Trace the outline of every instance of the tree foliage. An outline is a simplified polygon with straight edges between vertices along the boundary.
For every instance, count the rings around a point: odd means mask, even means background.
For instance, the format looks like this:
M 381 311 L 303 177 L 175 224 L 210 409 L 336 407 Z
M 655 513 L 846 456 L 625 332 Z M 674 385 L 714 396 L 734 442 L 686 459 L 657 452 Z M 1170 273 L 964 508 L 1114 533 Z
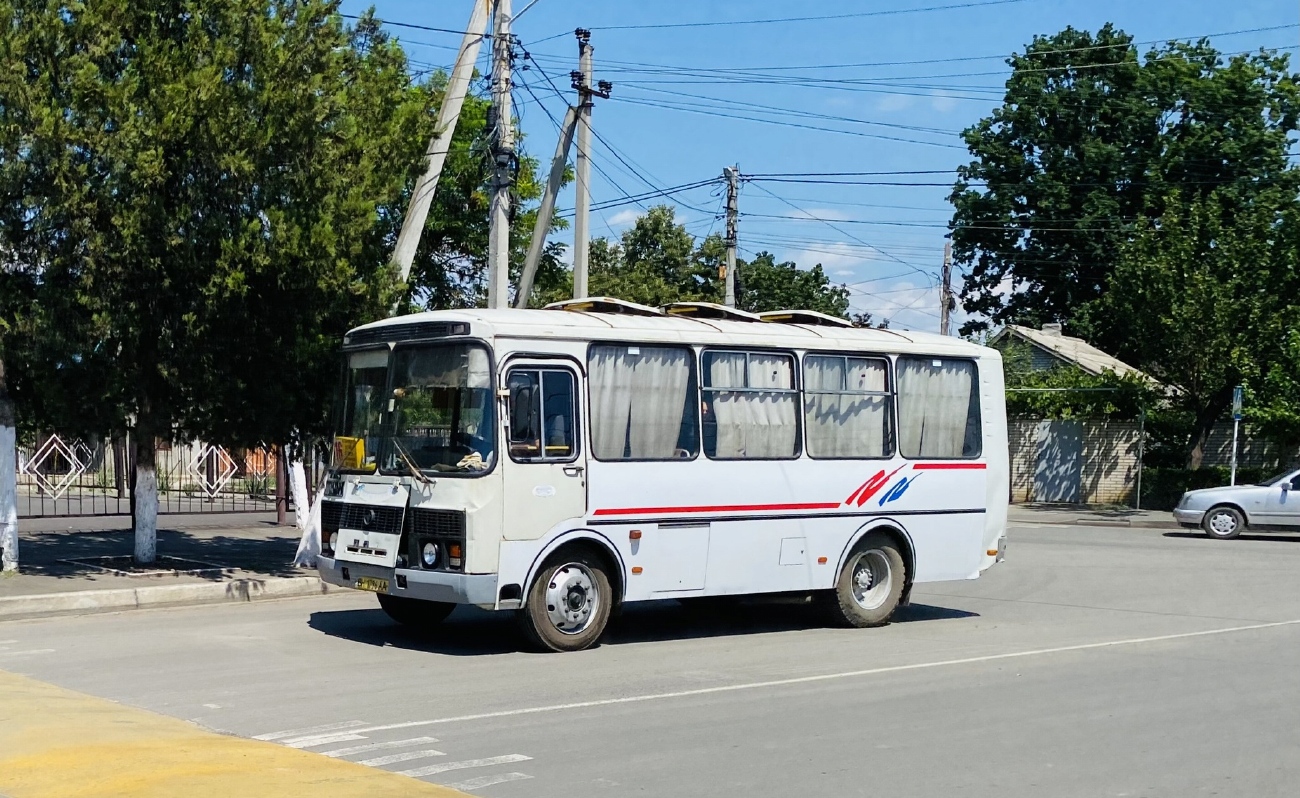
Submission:
M 590 287 L 592 295 L 607 295 L 656 307 L 678 301 L 722 302 L 725 297 L 724 273 L 725 245 L 720 235 L 712 234 L 697 242 L 677 220 L 671 206 L 655 206 L 635 221 L 616 244 L 604 238 L 593 239 L 590 250 Z M 751 260 L 737 259 L 737 309 L 753 312 L 787 309 L 813 310 L 845 318 L 849 310 L 848 289 L 833 285 L 819 264 L 804 270 L 792 262 L 778 262 L 773 254 L 761 251 Z
M 410 309 L 474 305 L 482 292 L 487 226 L 486 98 L 468 97 L 405 294 L 388 263 L 445 87 L 445 75 L 413 83 L 404 53 L 369 14 L 348 29 L 330 0 L 107 0 L 91 3 L 2 2 L 0 49 L 0 357 L 7 361 L 21 416 L 29 423 L 74 432 L 119 433 L 132 426 L 138 439 L 199 437 L 232 446 L 276 442 L 323 428 L 337 371 L 337 346 L 346 329 L 383 316 L 401 295 Z M 535 163 L 524 156 L 516 187 L 522 201 L 538 196 Z M 536 210 L 516 214 L 513 240 L 520 262 Z M 552 247 L 538 280 L 543 287 L 556 280 L 558 257 Z
M 1139 57 L 1130 37 L 1108 25 L 1094 35 L 1069 28 L 1054 36 L 1035 38 L 1024 54 L 1013 55 L 1004 105 L 963 134 L 975 160 L 961 168 L 952 194 L 954 259 L 969 270 L 961 295 L 967 310 L 981 316 L 963 327 L 968 333 L 998 323 L 1064 322 L 1074 333 L 1175 388 L 1171 396 L 1174 408 L 1190 417 L 1187 463 L 1197 467 L 1211 428 L 1226 410 L 1236 383 L 1258 388 L 1287 382 L 1286 324 L 1300 304 L 1296 280 L 1299 173 L 1288 161 L 1289 136 L 1300 128 L 1300 93 L 1285 56 L 1269 52 L 1225 58 L 1206 41 L 1172 42 Z M 1274 403 L 1268 404 L 1277 419 L 1297 412 Z

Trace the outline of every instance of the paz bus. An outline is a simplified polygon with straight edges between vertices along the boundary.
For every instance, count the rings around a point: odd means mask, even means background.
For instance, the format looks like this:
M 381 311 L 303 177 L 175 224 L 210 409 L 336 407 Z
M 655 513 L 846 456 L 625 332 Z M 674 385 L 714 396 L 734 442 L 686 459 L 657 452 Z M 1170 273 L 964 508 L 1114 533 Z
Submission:
M 620 604 L 658 599 L 778 594 L 812 596 L 841 626 L 885 625 L 919 582 L 972 579 L 1004 557 L 1009 478 L 1002 363 L 998 352 L 963 340 L 922 333 L 855 328 L 840 319 L 804 310 L 751 314 L 708 303 L 680 303 L 657 309 L 602 297 L 533 309 L 436 311 L 392 318 L 354 329 L 345 336 L 333 466 L 322 490 L 320 576 L 329 583 L 376 593 L 381 608 L 398 623 L 425 628 L 442 622 L 459 603 L 515 613 L 535 646 L 556 651 L 581 650 L 596 642 Z

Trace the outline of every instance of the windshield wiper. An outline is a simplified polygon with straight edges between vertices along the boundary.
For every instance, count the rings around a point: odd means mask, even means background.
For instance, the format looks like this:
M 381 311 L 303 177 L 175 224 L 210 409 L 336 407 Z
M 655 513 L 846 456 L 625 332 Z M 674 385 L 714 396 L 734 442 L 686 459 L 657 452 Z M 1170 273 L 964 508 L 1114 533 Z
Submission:
M 431 485 L 435 484 L 434 480 L 428 477 L 422 472 L 402 446 L 394 436 L 391 440 L 399 457 L 410 473 L 412 477 L 424 484 Z

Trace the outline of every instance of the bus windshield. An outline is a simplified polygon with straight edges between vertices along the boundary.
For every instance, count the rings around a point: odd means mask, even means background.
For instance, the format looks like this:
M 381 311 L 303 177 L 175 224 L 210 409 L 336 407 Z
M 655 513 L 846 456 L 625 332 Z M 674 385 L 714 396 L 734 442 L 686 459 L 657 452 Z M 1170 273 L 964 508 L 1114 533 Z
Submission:
M 334 449 L 334 466 L 343 471 L 372 473 L 376 470 L 378 446 L 381 437 L 386 391 L 389 351 L 385 348 L 350 353 L 346 359 L 346 369 Z
M 405 473 L 413 469 L 446 473 L 482 473 L 492 468 L 495 454 L 494 428 L 495 421 L 488 352 L 479 344 L 442 344 L 397 348 L 392 357 L 392 416 L 380 467 L 387 472 Z

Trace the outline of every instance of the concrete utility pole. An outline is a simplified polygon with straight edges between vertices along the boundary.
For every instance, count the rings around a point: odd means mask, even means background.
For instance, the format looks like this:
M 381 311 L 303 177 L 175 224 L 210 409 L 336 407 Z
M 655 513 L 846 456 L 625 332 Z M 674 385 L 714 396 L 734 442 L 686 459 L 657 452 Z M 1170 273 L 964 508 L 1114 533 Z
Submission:
M 490 0 L 475 0 L 473 10 L 439 110 L 434 132 L 427 149 L 427 166 L 425 172 L 415 186 L 391 260 L 398 265 L 401 281 L 407 281 L 436 188 L 455 130 L 486 29 Z
M 953 302 L 951 287 L 951 241 L 945 239 L 942 272 L 940 320 L 940 334 L 945 336 L 949 335 L 949 320 Z
M 578 91 L 577 118 L 577 152 L 575 168 L 575 207 L 573 269 L 574 283 L 574 298 L 588 297 L 588 258 L 590 238 L 588 227 L 590 195 L 590 162 L 591 116 L 594 97 L 608 98 L 613 85 L 607 81 L 601 81 L 596 89 L 592 85 L 593 70 L 592 57 L 594 49 L 590 44 L 590 30 L 578 28 L 575 32 L 579 46 L 579 69 L 571 73 L 572 87 Z
M 546 189 L 542 198 L 529 251 L 522 271 L 515 302 L 515 308 L 526 308 L 530 297 L 540 259 L 554 212 L 558 192 L 561 187 L 570 149 L 574 138 L 578 110 L 570 106 L 564 118 Z
M 511 0 L 495 0 L 493 47 L 492 92 L 495 123 L 492 150 L 494 165 L 493 194 L 491 201 L 488 264 L 488 308 L 504 308 L 508 306 L 509 264 L 509 219 L 516 161 L 511 100 L 511 76 L 512 44 L 510 29 L 511 17 Z
M 726 229 L 725 306 L 736 307 L 736 263 L 739 173 L 738 166 L 724 167 L 724 176 L 727 181 Z

